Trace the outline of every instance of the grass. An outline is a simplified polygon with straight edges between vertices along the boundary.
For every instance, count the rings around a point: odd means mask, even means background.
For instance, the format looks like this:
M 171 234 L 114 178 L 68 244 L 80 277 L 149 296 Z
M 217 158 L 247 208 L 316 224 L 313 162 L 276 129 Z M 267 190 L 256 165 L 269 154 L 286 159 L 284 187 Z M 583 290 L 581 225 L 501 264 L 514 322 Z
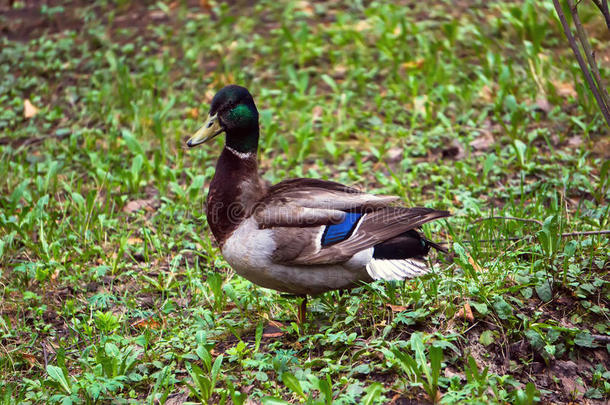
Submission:
M 38 6 L 18 1 L 0 17 L 5 36 L 0 39 L 0 294 L 0 397 L 3 403 L 181 403 L 185 401 L 335 404 L 364 403 L 518 403 L 585 401 L 602 403 L 610 398 L 608 235 L 560 236 L 564 233 L 609 229 L 608 132 L 563 37 L 550 2 L 408 2 L 404 4 L 273 1 L 256 3 L 94 1 L 75 1 Z M 204 212 L 206 186 L 211 179 L 222 142 L 187 152 L 183 140 L 202 122 L 214 92 L 227 83 L 244 84 L 252 91 L 261 114 L 261 168 L 270 182 L 300 176 L 330 179 L 377 193 L 400 195 L 405 204 L 452 210 L 454 217 L 424 228 L 432 239 L 449 243 L 450 255 L 434 257 L 435 275 L 402 283 L 374 283 L 347 294 L 329 293 L 312 300 L 307 324 L 295 324 L 297 303 L 236 276 L 223 260 L 207 227 Z M 609 37 L 598 12 L 582 3 L 581 10 L 601 63 L 610 56 Z M 37 109 L 24 116 L 26 99 Z M 609 77 L 608 64 L 602 64 L 602 77 Z M 515 217 L 538 220 L 527 221 L 487 217 Z

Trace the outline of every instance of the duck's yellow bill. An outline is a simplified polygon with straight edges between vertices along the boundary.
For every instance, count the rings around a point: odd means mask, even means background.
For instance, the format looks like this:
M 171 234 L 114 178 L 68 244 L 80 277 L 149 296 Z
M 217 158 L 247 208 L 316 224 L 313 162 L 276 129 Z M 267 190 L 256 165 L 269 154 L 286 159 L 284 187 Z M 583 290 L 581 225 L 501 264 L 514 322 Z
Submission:
M 217 136 L 224 131 L 218 120 L 217 114 L 212 116 L 208 115 L 208 118 L 203 126 L 199 128 L 195 134 L 187 141 L 186 146 L 193 147 L 206 142 L 212 139 Z

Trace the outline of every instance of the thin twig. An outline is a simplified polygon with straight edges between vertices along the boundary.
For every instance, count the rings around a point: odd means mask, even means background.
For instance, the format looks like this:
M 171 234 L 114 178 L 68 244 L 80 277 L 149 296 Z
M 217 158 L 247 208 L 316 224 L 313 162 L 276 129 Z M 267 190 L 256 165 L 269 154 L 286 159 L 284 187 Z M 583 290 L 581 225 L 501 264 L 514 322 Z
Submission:
M 610 343 L 610 336 L 606 335 L 591 334 L 591 336 L 594 340 L 606 343 Z
M 564 237 L 580 236 L 593 235 L 599 235 L 610 234 L 610 230 L 601 230 L 599 231 L 587 231 L 575 232 L 563 233 L 559 236 Z
M 470 240 L 461 240 L 460 243 L 480 243 L 503 242 L 507 242 L 525 240 L 534 238 L 534 235 L 525 235 L 521 237 L 514 237 L 494 239 Z M 599 231 L 583 231 L 563 233 L 558 236 L 563 237 L 571 237 L 582 236 L 599 235 L 603 235 L 610 234 L 610 230 L 601 230 Z M 442 241 L 434 243 L 441 245 L 443 244 L 448 245 L 454 242 L 450 241 Z
M 48 356 L 46 348 L 46 346 L 45 342 L 42 342 L 41 344 L 43 351 L 43 356 L 45 369 L 45 371 L 48 365 Z
M 50 136 L 46 136 L 23 138 L 12 138 L 7 136 L 0 138 L 0 145 L 10 145 L 14 148 L 24 148 L 30 146 L 35 145 L 44 141 L 48 139 L 61 140 L 64 138 L 69 137 L 72 133 L 65 133 L 60 135 Z
M 585 78 L 604 117 L 608 126 L 610 126 L 610 112 L 608 112 L 606 108 L 590 73 L 581 54 L 575 39 L 574 39 L 565 15 L 558 0 L 552 0 L 566 36 Z
M 543 226 L 543 222 L 539 220 L 528 218 L 523 218 L 507 216 L 491 216 L 493 217 L 480 218 L 474 221 L 474 223 L 478 223 L 483 221 L 495 219 L 499 219 L 512 220 L 524 222 L 530 222 L 535 223 L 541 226 Z
M 609 107 L 610 109 L 610 98 L 603 84 L 595 58 L 594 53 L 589 43 L 587 35 L 578 15 L 577 7 L 572 0 L 567 0 L 573 19 L 576 30 L 576 34 L 582 46 L 586 58 L 588 62 L 599 92 L 603 101 L 606 112 L 610 114 Z

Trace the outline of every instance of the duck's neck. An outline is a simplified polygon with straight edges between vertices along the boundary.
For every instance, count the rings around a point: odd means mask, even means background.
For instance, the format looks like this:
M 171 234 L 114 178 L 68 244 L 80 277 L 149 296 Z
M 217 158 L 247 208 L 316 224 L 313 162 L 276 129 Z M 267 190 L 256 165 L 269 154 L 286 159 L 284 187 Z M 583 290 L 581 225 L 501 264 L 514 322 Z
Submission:
M 234 149 L 229 146 L 225 146 L 218 160 L 214 177 L 210 185 L 207 201 L 207 221 L 220 247 L 222 247 L 227 239 L 246 217 L 250 215 L 255 204 L 263 196 L 265 191 L 264 182 L 259 178 L 256 152 L 241 152 Z

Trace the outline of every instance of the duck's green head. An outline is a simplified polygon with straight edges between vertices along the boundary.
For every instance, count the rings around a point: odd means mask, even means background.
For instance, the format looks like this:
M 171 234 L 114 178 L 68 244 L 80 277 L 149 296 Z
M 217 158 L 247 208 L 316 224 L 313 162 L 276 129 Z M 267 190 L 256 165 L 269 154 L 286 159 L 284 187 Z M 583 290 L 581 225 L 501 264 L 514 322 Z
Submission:
M 208 118 L 204 125 L 187 141 L 187 146 L 192 147 L 201 144 L 215 137 L 224 132 L 226 133 L 226 145 L 240 152 L 246 153 L 256 151 L 258 144 L 259 133 L 258 112 L 251 95 L 246 88 L 235 85 L 228 85 L 219 91 L 213 98 Z

